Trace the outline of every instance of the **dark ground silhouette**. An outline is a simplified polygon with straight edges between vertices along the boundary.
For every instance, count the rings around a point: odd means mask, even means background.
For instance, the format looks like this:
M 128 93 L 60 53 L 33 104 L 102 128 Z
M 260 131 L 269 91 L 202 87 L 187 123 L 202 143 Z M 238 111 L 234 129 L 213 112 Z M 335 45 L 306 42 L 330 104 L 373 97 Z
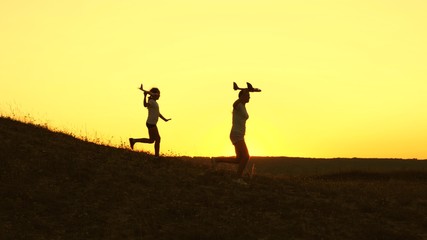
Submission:
M 309 167 L 317 160 L 303 159 L 294 159 L 301 171 L 297 175 L 282 174 L 266 176 L 268 168 L 259 164 L 258 175 L 248 180 L 249 186 L 243 187 L 232 182 L 234 172 L 227 168 L 211 173 L 208 158 L 168 157 L 155 162 L 145 153 L 109 147 L 83 141 L 62 133 L 52 132 L 44 128 L 0 117 L 0 236 L 4 239 L 359 239 L 427 239 L 427 191 L 426 170 L 405 169 L 380 171 L 375 168 L 371 171 L 345 169 L 338 171 L 333 168 L 328 174 L 326 170 L 317 174 Z M 290 158 L 284 160 L 290 169 Z

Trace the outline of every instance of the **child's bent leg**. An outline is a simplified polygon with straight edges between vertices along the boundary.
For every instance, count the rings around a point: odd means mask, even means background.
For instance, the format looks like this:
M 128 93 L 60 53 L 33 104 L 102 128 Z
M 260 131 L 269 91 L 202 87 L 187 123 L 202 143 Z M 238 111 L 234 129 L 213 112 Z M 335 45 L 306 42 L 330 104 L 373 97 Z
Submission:
M 150 144 L 155 142 L 154 139 L 144 138 L 140 138 L 138 139 L 132 139 L 132 142 L 135 143 L 139 142 L 142 143 L 150 143 Z
M 215 157 L 213 158 L 216 163 L 223 163 L 238 164 L 239 162 L 239 160 L 235 157 Z

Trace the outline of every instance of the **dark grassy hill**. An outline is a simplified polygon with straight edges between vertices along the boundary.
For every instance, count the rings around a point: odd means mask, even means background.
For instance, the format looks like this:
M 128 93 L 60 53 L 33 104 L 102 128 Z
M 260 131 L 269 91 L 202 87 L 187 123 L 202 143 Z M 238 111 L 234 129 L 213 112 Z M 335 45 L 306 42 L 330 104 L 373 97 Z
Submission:
M 301 174 L 297 177 L 268 177 L 259 175 L 252 179 L 248 179 L 249 187 L 243 187 L 232 182 L 232 173 L 228 171 L 210 172 L 206 159 L 192 159 L 181 157 L 168 157 L 158 160 L 152 159 L 144 153 L 109 147 L 83 141 L 61 133 L 52 132 L 42 127 L 27 124 L 0 117 L 0 239 L 406 239 L 427 239 L 427 173 L 423 170 L 406 170 L 383 172 L 347 171 L 328 174 Z
M 322 159 L 318 158 L 314 159 L 306 158 L 284 157 L 252 157 L 249 164 L 254 163 L 259 174 L 275 176 L 296 176 L 321 175 L 341 172 L 352 172 L 356 171 L 369 172 L 388 174 L 391 172 L 419 172 L 417 171 L 427 172 L 427 161 L 423 160 L 407 159 L 366 159 L 356 158 L 346 159 L 342 158 L 326 159 Z

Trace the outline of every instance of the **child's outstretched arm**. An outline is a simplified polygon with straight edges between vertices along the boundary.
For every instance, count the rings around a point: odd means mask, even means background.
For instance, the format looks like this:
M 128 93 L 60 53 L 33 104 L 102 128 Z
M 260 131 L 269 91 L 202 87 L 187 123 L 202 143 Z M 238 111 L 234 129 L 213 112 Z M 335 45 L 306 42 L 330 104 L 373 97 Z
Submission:
M 171 118 L 167 119 L 161 114 L 159 114 L 159 117 L 166 122 L 170 120 L 171 120 Z

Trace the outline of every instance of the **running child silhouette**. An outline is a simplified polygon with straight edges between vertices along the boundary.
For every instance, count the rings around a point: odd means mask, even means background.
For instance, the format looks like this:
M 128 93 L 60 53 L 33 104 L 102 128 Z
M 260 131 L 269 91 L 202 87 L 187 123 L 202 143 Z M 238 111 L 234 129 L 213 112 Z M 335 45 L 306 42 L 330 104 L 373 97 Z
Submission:
M 153 88 L 149 91 L 143 90 L 141 85 L 140 90 L 144 91 L 144 105 L 148 110 L 148 115 L 146 123 L 147 129 L 148 127 L 149 138 L 129 138 L 130 147 L 133 149 L 135 143 L 147 143 L 151 144 L 154 143 L 155 157 L 158 158 L 160 150 L 160 144 L 161 138 L 157 126 L 158 119 L 159 117 L 166 122 L 172 119 L 167 119 L 160 113 L 159 108 L 157 101 L 160 97 L 160 90 L 157 88 Z M 147 102 L 147 95 L 151 95 L 148 98 Z
M 250 99 L 250 92 L 259 92 L 262 90 L 255 88 L 253 88 L 251 84 L 247 82 L 248 88 L 239 88 L 234 82 L 234 90 L 241 90 L 239 93 L 238 98 L 233 104 L 232 127 L 230 134 L 230 139 L 235 148 L 236 157 L 232 159 L 222 157 L 212 158 L 212 164 L 215 169 L 218 162 L 219 163 L 229 163 L 238 165 L 237 172 L 237 178 L 234 182 L 244 185 L 248 184 L 242 179 L 244 170 L 250 157 L 249 152 L 244 139 L 246 130 L 246 122 L 249 117 L 248 113 L 246 109 L 246 105 Z

